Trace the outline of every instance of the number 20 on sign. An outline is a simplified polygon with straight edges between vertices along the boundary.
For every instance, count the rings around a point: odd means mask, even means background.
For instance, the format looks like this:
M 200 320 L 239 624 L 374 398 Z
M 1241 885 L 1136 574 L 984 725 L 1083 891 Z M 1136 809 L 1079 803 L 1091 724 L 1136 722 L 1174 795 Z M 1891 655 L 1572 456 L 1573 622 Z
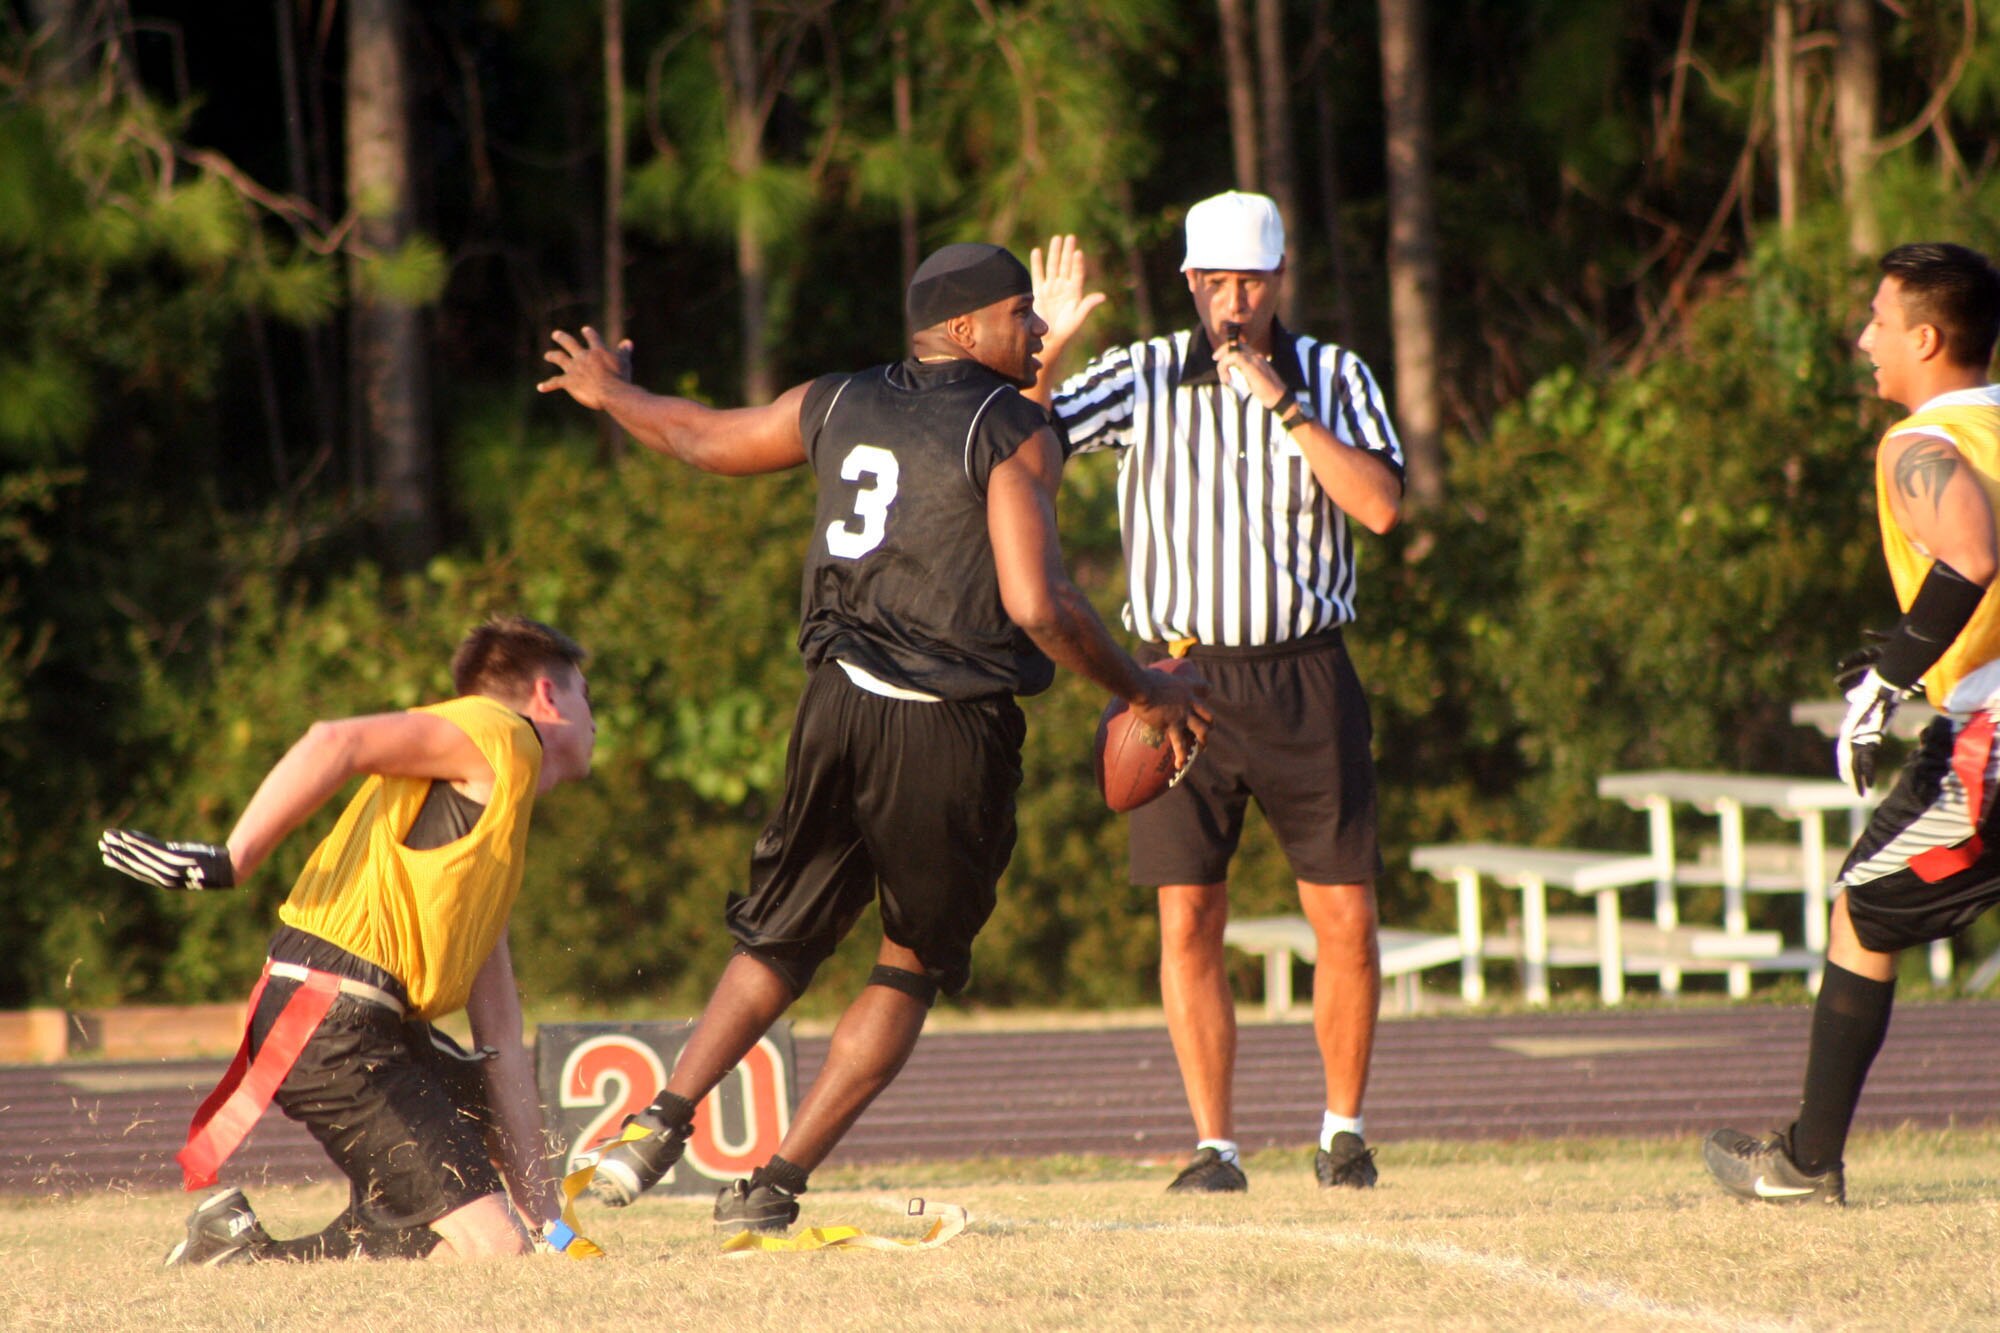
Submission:
M 692 1025 L 663 1023 L 607 1025 L 551 1025 L 538 1032 L 538 1063 L 552 1122 L 567 1138 L 565 1170 L 574 1168 L 576 1159 L 617 1136 L 627 1117 L 643 1110 L 658 1093 Z M 794 1100 L 794 1071 L 788 1031 L 776 1031 L 759 1042 L 697 1108 L 693 1132 L 682 1161 L 660 1186 L 672 1192 L 704 1192 L 750 1171 L 773 1154 L 788 1128 Z M 552 1058 L 551 1043 L 562 1048 L 559 1063 Z

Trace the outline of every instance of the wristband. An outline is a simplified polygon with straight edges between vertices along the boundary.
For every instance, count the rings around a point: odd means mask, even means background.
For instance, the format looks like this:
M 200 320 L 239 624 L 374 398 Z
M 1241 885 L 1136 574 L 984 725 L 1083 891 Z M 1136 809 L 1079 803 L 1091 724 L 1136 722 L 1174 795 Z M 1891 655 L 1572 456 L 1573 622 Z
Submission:
M 1294 391 L 1288 387 L 1279 400 L 1271 406 L 1268 410 L 1282 419 L 1288 415 L 1300 405 Z
M 1304 406 L 1294 401 L 1290 411 L 1280 418 L 1280 426 L 1288 432 L 1311 419 L 1310 414 Z
M 1971 582 L 1943 561 L 1935 561 L 1875 664 L 1876 672 L 1885 683 L 1904 690 L 1914 685 L 1942 657 L 1978 609 L 1987 589 Z

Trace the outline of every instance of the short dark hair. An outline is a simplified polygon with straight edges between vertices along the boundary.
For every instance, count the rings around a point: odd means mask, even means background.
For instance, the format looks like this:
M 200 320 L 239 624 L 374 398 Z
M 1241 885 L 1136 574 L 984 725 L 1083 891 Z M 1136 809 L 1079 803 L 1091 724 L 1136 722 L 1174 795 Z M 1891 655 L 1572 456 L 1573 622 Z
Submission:
M 1898 246 L 1880 259 L 1881 272 L 1897 280 L 1906 325 L 1930 324 L 1940 331 L 1945 355 L 1953 364 L 1983 368 L 1990 363 L 1996 339 L 2000 337 L 2000 275 L 1985 256 L 1964 246 L 1948 243 L 1917 243 Z
M 588 655 L 573 639 L 545 624 L 516 615 L 497 615 L 471 630 L 455 651 L 450 665 L 455 689 L 459 695 L 478 694 L 515 702 L 529 694 L 537 677 L 556 673 L 565 667 L 580 670 Z

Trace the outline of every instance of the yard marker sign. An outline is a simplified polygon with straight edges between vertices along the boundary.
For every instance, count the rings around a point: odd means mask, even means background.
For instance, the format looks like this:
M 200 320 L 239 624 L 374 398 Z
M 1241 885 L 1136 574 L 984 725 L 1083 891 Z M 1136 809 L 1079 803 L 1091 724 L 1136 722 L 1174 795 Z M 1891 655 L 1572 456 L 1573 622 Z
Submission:
M 662 1088 L 693 1027 L 692 1021 L 542 1025 L 536 1039 L 537 1076 L 547 1126 L 562 1146 L 565 1174 L 594 1165 L 597 1152 L 620 1136 L 626 1118 L 645 1109 Z M 683 1157 L 655 1189 L 682 1195 L 705 1195 L 771 1158 L 787 1130 L 797 1101 L 795 1053 L 789 1024 L 780 1020 L 697 1107 L 692 1134 Z

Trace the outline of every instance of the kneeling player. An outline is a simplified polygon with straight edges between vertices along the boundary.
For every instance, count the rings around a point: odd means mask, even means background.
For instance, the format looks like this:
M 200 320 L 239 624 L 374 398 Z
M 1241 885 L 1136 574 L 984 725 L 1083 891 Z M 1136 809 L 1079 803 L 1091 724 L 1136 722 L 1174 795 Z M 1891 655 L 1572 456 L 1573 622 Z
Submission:
M 409 711 L 316 722 L 267 775 L 224 845 L 167 842 L 133 830 L 106 830 L 100 844 L 107 865 L 168 888 L 227 889 L 247 878 L 280 840 L 356 775 L 367 778 L 283 904 L 237 1060 L 198 1111 L 179 1157 L 188 1189 L 205 1189 L 270 1101 L 308 1128 L 352 1184 L 350 1206 L 323 1232 L 286 1241 L 270 1238 L 237 1188 L 213 1193 L 195 1209 L 168 1265 L 211 1265 L 255 1259 L 338 1259 L 358 1256 L 456 1258 L 524 1253 L 531 1244 L 514 1211 L 556 1245 L 565 1244 L 556 1183 L 545 1162 L 539 1099 L 525 1046 L 506 928 L 521 882 L 529 820 L 539 793 L 589 774 L 595 731 L 581 648 L 562 633 L 523 618 L 497 618 L 471 631 L 451 661 L 457 699 Z M 428 1024 L 463 1007 L 482 1053 L 467 1055 Z

